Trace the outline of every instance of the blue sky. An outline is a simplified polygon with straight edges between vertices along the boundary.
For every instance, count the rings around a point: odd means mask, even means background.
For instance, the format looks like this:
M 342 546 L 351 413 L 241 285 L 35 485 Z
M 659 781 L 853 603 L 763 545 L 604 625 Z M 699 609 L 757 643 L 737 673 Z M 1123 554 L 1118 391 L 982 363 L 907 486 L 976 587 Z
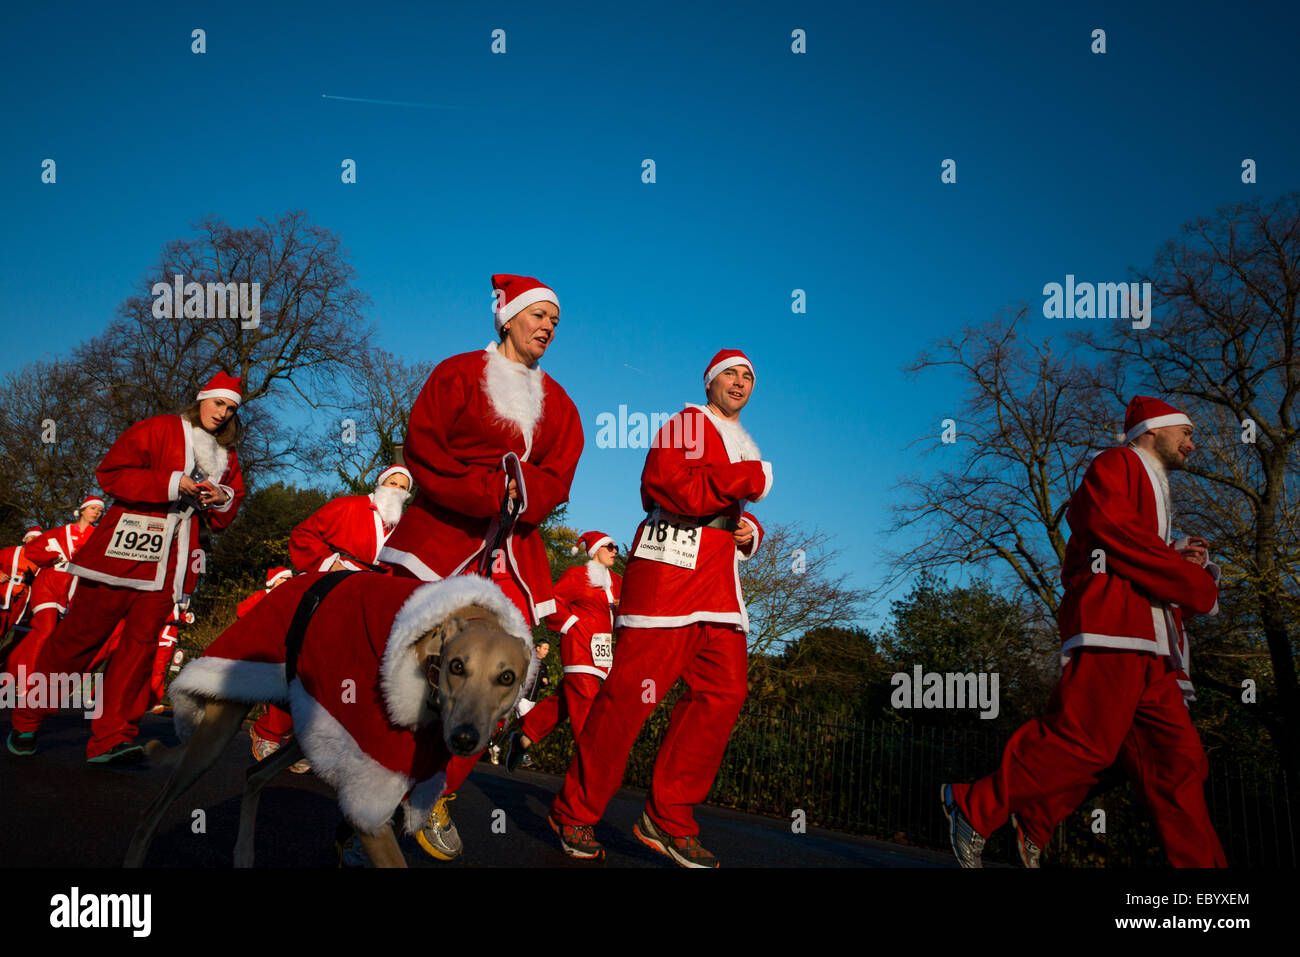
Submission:
M 482 346 L 491 338 L 489 274 L 506 271 L 542 277 L 562 298 L 562 328 L 542 364 L 578 404 L 589 443 L 572 490 L 570 523 L 631 538 L 643 451 L 595 447 L 601 412 L 673 410 L 701 398 L 700 373 L 717 348 L 744 348 L 758 367 L 757 390 L 742 419 L 775 467 L 775 488 L 758 517 L 832 531 L 844 552 L 841 568 L 859 586 L 878 583 L 894 482 L 916 468 L 912 439 L 932 435 L 959 406 L 959 387 L 939 373 L 914 382 L 900 371 L 927 344 L 1020 299 L 1040 304 L 1042 286 L 1070 274 L 1096 281 L 1123 281 L 1187 220 L 1229 203 L 1300 187 L 1294 96 L 1296 15 L 1275 4 L 1171 4 L 1135 11 L 1126 4 L 965 4 L 876 9 L 857 4 L 668 4 L 627 11 L 600 4 L 163 4 L 6 7 L 0 37 L 4 139 L 0 149 L 0 316 L 8 333 L 0 373 L 61 353 L 102 328 L 170 240 L 210 213 L 238 226 L 300 208 L 344 239 L 385 349 L 431 361 Z M 1030 332 L 1063 336 L 1089 320 L 1038 320 Z M 434 104 L 426 108 L 325 99 L 323 95 Z M 1259 184 L 1240 183 L 1242 158 L 1257 160 Z M 57 160 L 57 184 L 41 184 L 41 160 Z M 957 184 L 939 182 L 943 159 L 957 160 Z M 340 183 L 342 159 L 357 161 L 357 184 Z M 791 314 L 791 290 L 806 290 L 808 313 Z M 1106 29 L 1107 53 L 1090 53 L 1092 29 Z M 192 29 L 206 30 L 207 53 L 191 53 Z M 495 28 L 506 30 L 506 55 L 489 52 Z M 791 53 L 793 29 L 806 30 L 807 54 Z M 655 160 L 657 183 L 641 182 L 643 159 Z

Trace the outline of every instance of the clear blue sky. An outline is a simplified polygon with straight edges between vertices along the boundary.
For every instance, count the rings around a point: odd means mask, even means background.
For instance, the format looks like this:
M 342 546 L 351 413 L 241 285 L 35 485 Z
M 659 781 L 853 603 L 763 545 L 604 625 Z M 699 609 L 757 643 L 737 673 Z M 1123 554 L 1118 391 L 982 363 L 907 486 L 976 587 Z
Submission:
M 490 273 L 535 274 L 560 293 L 563 323 L 543 365 L 577 402 L 589 442 L 573 486 L 570 522 L 629 539 L 638 516 L 639 450 L 596 448 L 596 416 L 605 411 L 670 411 L 701 397 L 700 373 L 718 347 L 743 347 L 758 365 L 757 391 L 742 419 L 775 467 L 775 491 L 755 512 L 832 532 L 845 550 L 842 568 L 859 586 L 877 583 L 893 483 L 916 467 L 906 445 L 957 411 L 959 390 L 939 375 L 914 383 L 899 371 L 927 344 L 1065 277 L 1120 282 L 1186 220 L 1232 202 L 1300 187 L 1295 99 L 1296 5 L 1180 3 L 1133 11 L 1130 4 L 921 4 L 883 11 L 862 4 L 786 3 L 749 5 L 464 4 L 300 3 L 5 5 L 1 35 L 0 314 L 7 335 L 0 373 L 55 356 L 100 330 L 170 240 L 210 213 L 238 227 L 300 207 L 344 239 L 386 349 L 435 361 L 490 340 Z M 1032 331 L 1060 335 L 1088 320 L 1039 320 Z M 428 108 L 324 99 L 322 95 L 437 104 Z M 1242 158 L 1257 160 L 1259 185 L 1240 183 Z M 807 290 L 807 315 L 791 314 L 792 289 Z M 357 161 L 358 183 L 340 183 L 342 159 Z M 939 182 L 944 158 L 957 160 L 957 184 Z M 41 184 L 41 161 L 57 160 L 57 184 Z M 1091 54 L 1091 30 L 1106 29 L 1107 53 Z M 207 53 L 191 54 L 191 29 L 206 30 Z M 807 54 L 790 52 L 793 28 L 807 31 Z M 494 28 L 506 30 L 507 54 L 489 52 Z M 657 183 L 641 183 L 642 159 L 656 161 Z

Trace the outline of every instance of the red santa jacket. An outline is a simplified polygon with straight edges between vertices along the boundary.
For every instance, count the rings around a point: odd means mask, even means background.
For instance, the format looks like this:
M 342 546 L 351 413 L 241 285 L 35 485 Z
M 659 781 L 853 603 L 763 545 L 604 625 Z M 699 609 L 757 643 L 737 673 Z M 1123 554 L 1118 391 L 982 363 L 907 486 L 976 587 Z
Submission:
M 519 611 L 492 582 L 472 575 L 431 583 L 362 571 L 352 574 L 326 595 L 307 626 L 291 686 L 285 680 L 285 637 L 304 592 L 324 576 L 318 572 L 297 576 L 277 587 L 246 616 L 228 627 L 199 658 L 186 665 L 169 689 L 178 732 L 184 741 L 202 718 L 204 699 L 215 698 L 252 703 L 268 701 L 291 709 L 295 732 L 314 771 L 337 789 L 342 812 L 355 827 L 370 834 L 380 829 L 403 799 L 407 804 L 406 827 L 411 834 L 423 826 L 443 787 L 448 754 L 436 711 L 430 707 L 428 679 L 409 649 L 427 632 L 466 604 L 478 604 L 494 614 L 505 630 L 522 641 L 533 661 L 531 636 Z
M 505 470 L 508 457 L 517 458 L 522 509 L 502 548 L 509 571 L 529 601 L 534 623 L 554 612 L 549 562 L 536 526 L 556 507 L 566 501 L 584 442 L 578 412 L 564 390 L 540 369 L 530 369 L 499 356 L 494 343 L 483 351 L 456 355 L 437 365 L 413 406 L 402 456 L 420 490 L 378 556 L 381 561 L 402 566 L 424 581 L 460 575 L 492 541 L 508 479 Z
M 564 673 L 588 673 L 603 679 L 607 677 L 609 666 L 602 666 L 593 659 L 591 646 L 593 637 L 612 643 L 614 612 L 621 595 L 622 577 L 593 559 L 585 565 L 572 567 L 563 572 L 554 588 L 556 611 L 545 619 L 548 627 L 564 636 L 572 637 L 580 653 L 576 656 L 562 656 Z
M 678 627 L 696 622 L 728 624 L 747 634 L 749 621 L 741 591 L 738 562 L 757 552 L 763 532 L 755 517 L 742 509 L 744 501 L 760 501 L 772 488 L 772 469 L 743 431 L 731 428 L 701 406 L 690 405 L 667 422 L 655 437 L 642 473 L 641 492 L 643 505 L 650 514 L 638 527 L 626 570 L 616 623 L 618 627 Z M 693 545 L 698 535 L 698 552 L 693 569 L 646 557 L 644 553 L 678 538 Z M 707 526 L 708 520 L 721 517 L 750 524 L 756 533 L 744 553 L 736 547 L 731 530 Z
M 1181 617 L 1173 618 L 1172 603 L 1195 613 L 1209 613 L 1217 603 L 1217 586 L 1210 572 L 1183 558 L 1170 544 L 1170 518 L 1157 467 L 1132 448 L 1107 449 L 1092 462 L 1066 513 L 1071 532 L 1061 573 L 1065 591 L 1058 614 L 1063 657 L 1076 647 L 1104 647 L 1167 655 L 1178 646 Z
M 71 572 L 71 561 L 90 540 L 97 526 L 88 526 L 82 529 L 79 523 L 72 523 L 41 535 L 26 546 L 26 557 L 40 569 L 32 585 L 31 606 L 32 614 L 52 607 L 63 615 L 75 590 L 76 580 Z
M 210 437 L 179 415 L 159 415 L 131 426 L 115 441 L 96 473 L 101 488 L 116 500 L 68 570 L 73 574 L 108 584 L 145 591 L 161 591 L 170 580 L 175 600 L 192 591 L 197 578 L 193 558 L 198 545 L 199 517 L 179 500 L 179 481 L 196 467 L 196 440 L 200 465 L 229 496 L 225 504 L 202 512 L 212 529 L 224 529 L 234 518 L 245 491 L 235 449 L 220 449 Z
M 360 566 L 341 557 L 340 553 L 345 553 L 373 565 L 391 530 L 385 527 L 372 496 L 340 496 L 328 502 L 296 527 L 290 535 L 289 544 L 291 562 L 298 571 L 329 571 L 336 560 L 341 560 L 346 568 L 359 570 Z
M 23 578 L 27 572 L 35 572 L 38 567 L 27 554 L 25 545 L 15 545 L 0 551 L 0 570 L 10 577 L 0 588 L 0 610 L 24 607 L 30 588 Z M 40 542 L 38 538 L 32 540 L 31 545 Z

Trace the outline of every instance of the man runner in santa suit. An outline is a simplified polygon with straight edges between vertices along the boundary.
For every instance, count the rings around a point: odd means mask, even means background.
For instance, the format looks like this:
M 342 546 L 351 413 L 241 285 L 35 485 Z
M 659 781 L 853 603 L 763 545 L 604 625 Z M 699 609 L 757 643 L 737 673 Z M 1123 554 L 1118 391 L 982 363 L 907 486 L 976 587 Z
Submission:
M 550 733 L 565 716 L 569 717 L 575 740 L 581 733 L 592 703 L 613 662 L 613 616 L 621 592 L 622 578 L 611 570 L 617 555 L 617 546 L 611 537 L 599 531 L 589 531 L 578 539 L 591 560 L 584 565 L 566 569 L 554 587 L 557 611 L 546 619 L 549 627 L 561 635 L 561 658 L 564 677 L 559 691 L 544 699 L 524 714 L 519 729 L 510 734 L 506 762 L 507 771 L 513 772 L 519 765 L 527 749 Z
M 82 673 L 120 621 L 124 623 L 121 643 L 109 661 L 104 680 L 103 714 L 94 720 L 86 757 L 94 764 L 134 763 L 144 759 L 144 749 L 135 742 L 140 718 L 149 706 L 151 670 L 159 633 L 178 601 L 194 590 L 200 513 L 214 529 L 223 529 L 234 519 L 244 490 L 235 448 L 240 426 L 236 411 L 241 399 L 239 379 L 218 372 L 181 415 L 157 415 L 131 426 L 116 440 L 97 470 L 97 480 L 115 503 L 68 569 L 80 582 L 67 614 L 41 652 L 36 670 L 46 673 Z M 36 751 L 36 732 L 45 716 L 57 709 L 48 706 L 41 708 L 20 707 L 14 711 L 8 747 L 14 754 L 29 755 Z
M 25 555 L 39 569 L 33 582 L 31 598 L 31 628 L 9 655 L 6 668 L 18 680 L 17 695 L 20 700 L 25 697 L 25 683 L 21 678 L 19 668 L 28 677 L 37 673 L 37 661 L 60 620 L 66 613 L 71 599 L 78 587 L 78 581 L 67 570 L 72 559 L 95 531 L 94 525 L 104 513 L 104 501 L 96 496 L 88 496 L 77 509 L 78 521 L 44 534 L 24 548 Z
M 374 491 L 367 495 L 341 496 L 328 502 L 293 529 L 289 539 L 290 559 L 299 572 L 354 570 L 377 565 L 379 551 L 400 520 L 403 506 L 410 497 L 411 473 L 401 465 L 390 465 L 379 474 Z M 271 704 L 249 730 L 253 755 L 260 760 L 274 752 L 292 730 L 291 715 L 286 711 Z M 311 766 L 304 760 L 295 763 L 290 769 L 296 773 L 306 773 Z
M 29 576 L 35 576 L 37 567 L 26 554 L 26 545 L 41 536 L 42 532 L 38 526 L 31 526 L 24 534 L 20 545 L 11 546 L 0 552 L 0 644 L 11 627 L 17 626 L 26 611 L 30 592 Z M 4 659 L 6 650 L 0 649 L 0 664 Z
M 533 277 L 499 274 L 492 277 L 496 306 L 494 316 L 498 339 L 483 350 L 455 355 L 437 365 L 412 408 L 403 453 L 419 491 L 378 557 L 400 575 L 434 581 L 462 574 L 484 574 L 502 588 L 532 626 L 555 610 L 548 557 L 537 527 L 553 509 L 566 501 L 583 445 L 580 417 L 570 397 L 538 365 L 557 332 L 560 309 L 556 293 Z M 452 758 L 445 796 L 416 840 L 433 856 L 447 861 L 462 853 L 461 841 L 447 813 L 446 802 L 479 758 Z M 519 509 L 512 525 L 504 501 Z
M 1180 621 L 1172 605 L 1203 615 L 1217 605 L 1217 583 L 1205 567 L 1205 549 L 1179 551 L 1170 544 L 1171 515 L 1168 471 L 1181 468 L 1194 447 L 1190 418 L 1161 400 L 1138 395 L 1129 404 L 1125 420 L 1127 446 L 1106 451 L 1095 458 L 1070 502 L 1067 518 L 1072 531 L 1062 569 L 1065 592 L 1058 615 L 1066 664 L 1046 714 L 1013 733 L 997 771 L 973 784 L 943 785 L 942 800 L 954 852 L 963 867 L 980 867 L 985 840 L 1015 812 L 1042 806 L 1047 817 L 1058 817 L 1060 800 L 1081 800 L 1097 774 L 1126 750 L 1130 774 L 1142 795 L 1173 866 L 1226 866 L 1224 853 L 1209 817 L 1203 790 L 1209 765 L 1183 699 Z
M 643 843 L 685 867 L 718 867 L 718 860 L 701 846 L 691 806 L 707 797 L 747 691 L 747 635 L 749 622 L 739 582 L 738 562 L 755 554 L 763 531 L 743 503 L 762 500 L 772 487 L 772 467 L 740 424 L 739 415 L 751 396 L 755 376 L 752 362 L 739 350 L 722 350 L 710 361 L 704 376 L 708 406 L 689 405 L 658 431 L 642 472 L 641 495 L 648 517 L 641 523 L 625 573 L 617 620 L 618 656 L 589 713 L 570 769 L 548 819 L 569 856 L 597 860 L 605 855 L 592 830 L 620 785 L 633 741 L 661 696 L 682 676 L 688 686 L 675 707 L 655 765 L 650 799 L 633 832 Z
M 1125 772 L 1135 781 L 1139 778 L 1141 753 L 1136 736 L 1130 731 L 1121 750 L 1119 764 L 1099 773 L 1073 792 L 1063 792 L 1037 804 L 1027 806 L 1011 815 L 1011 823 L 1015 831 L 1014 842 L 1022 865 L 1027 868 L 1040 868 L 1043 852 L 1057 827 L 1087 799 L 1099 781 L 1108 781 L 1098 793 L 1103 793 Z M 1180 637 L 1178 683 L 1182 691 L 1184 703 L 1189 707 L 1196 699 L 1190 675 L 1190 643 L 1182 622 L 1181 609 L 1173 605 L 1171 609 Z M 1203 567 L 1219 582 L 1220 568 L 1209 560 L 1203 540 L 1184 537 L 1173 543 L 1174 549 L 1186 557 L 1189 551 L 1198 562 L 1197 552 L 1206 551 L 1206 561 Z

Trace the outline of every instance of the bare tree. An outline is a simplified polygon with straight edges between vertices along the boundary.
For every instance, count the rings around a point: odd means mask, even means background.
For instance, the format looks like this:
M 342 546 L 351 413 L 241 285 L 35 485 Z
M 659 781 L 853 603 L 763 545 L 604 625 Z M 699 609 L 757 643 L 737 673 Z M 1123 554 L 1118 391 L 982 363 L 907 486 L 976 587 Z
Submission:
M 1097 372 L 1054 350 L 1049 340 L 1037 344 L 1021 335 L 1027 310 L 1023 306 L 984 325 L 965 329 L 959 337 L 941 340 L 907 368 L 914 375 L 937 369 L 958 376 L 968 387 L 961 409 L 937 422 L 934 435 L 918 441 L 934 471 L 922 477 L 904 479 L 898 486 L 907 499 L 896 507 L 891 534 L 921 534 L 918 545 L 891 556 L 891 584 L 917 571 L 934 571 L 969 565 L 998 567 L 1053 618 L 1059 605 L 1059 572 L 1068 536 L 1064 512 L 1093 452 L 1114 442 L 1114 423 L 1108 423 L 1103 403 L 1107 396 Z
M 73 521 L 71 511 L 86 495 L 97 491 L 95 471 L 113 438 L 96 414 L 96 405 L 82 370 L 74 362 L 36 362 L 8 375 L 0 389 L 0 514 L 3 518 L 4 541 L 13 541 L 27 523 L 34 520 L 45 529 Z
M 338 417 L 330 420 L 323 435 L 313 443 L 310 458 L 320 468 L 332 463 L 339 480 L 350 494 L 365 494 L 371 490 L 378 472 L 396 461 L 398 449 L 404 440 L 411 408 L 433 369 L 432 361 L 408 362 L 385 350 L 372 350 L 361 355 L 348 371 L 346 382 L 348 393 L 341 401 Z
M 214 217 L 195 225 L 198 237 L 168 241 L 157 263 L 141 281 L 141 291 L 127 298 L 105 332 L 77 349 L 74 360 L 83 368 L 100 403 L 102 416 L 113 435 L 148 415 L 177 411 L 212 374 L 222 369 L 242 378 L 244 403 L 240 416 L 248 420 L 250 441 L 240 456 L 248 473 L 281 465 L 302 450 L 297 432 L 276 430 L 276 415 L 263 409 L 254 414 L 259 399 L 274 400 L 277 407 L 298 401 L 313 408 L 338 397 L 340 379 L 364 360 L 371 332 L 362 312 L 368 298 L 352 285 L 355 275 L 338 236 L 312 223 L 298 210 L 251 228 L 235 228 Z M 185 317 L 179 303 L 171 303 L 172 317 L 159 317 L 154 284 L 173 285 L 175 277 L 223 290 L 226 317 Z M 254 282 L 260 285 L 260 315 L 255 322 L 231 314 L 240 283 L 250 292 Z
M 1196 424 L 1197 453 L 1188 459 L 1184 514 L 1175 520 L 1207 538 L 1225 565 L 1224 587 L 1239 594 L 1225 596 L 1238 613 L 1212 626 L 1232 634 L 1238 651 L 1262 644 L 1268 650 L 1276 699 L 1264 694 L 1251 710 L 1268 727 L 1295 774 L 1300 777 L 1300 696 L 1294 659 L 1296 620 L 1300 599 L 1300 416 L 1300 195 L 1294 191 L 1270 202 L 1254 201 L 1227 207 L 1185 225 L 1179 238 L 1165 243 L 1140 281 L 1151 282 L 1155 309 L 1149 329 L 1120 328 L 1081 337 L 1144 387 L 1183 408 Z M 1239 699 L 1242 664 L 1224 689 Z M 1252 656 L 1225 654 L 1245 662 Z
M 764 525 L 764 537 L 755 556 L 740 564 L 741 583 L 750 619 L 749 646 L 752 668 L 776 667 L 777 657 L 794 638 L 813 629 L 836 627 L 851 627 L 860 616 L 868 596 L 865 591 L 848 586 L 832 569 L 839 552 L 829 547 L 830 535 L 817 531 L 809 532 L 797 525 L 774 523 Z M 798 660 L 783 660 L 785 668 L 797 667 Z

